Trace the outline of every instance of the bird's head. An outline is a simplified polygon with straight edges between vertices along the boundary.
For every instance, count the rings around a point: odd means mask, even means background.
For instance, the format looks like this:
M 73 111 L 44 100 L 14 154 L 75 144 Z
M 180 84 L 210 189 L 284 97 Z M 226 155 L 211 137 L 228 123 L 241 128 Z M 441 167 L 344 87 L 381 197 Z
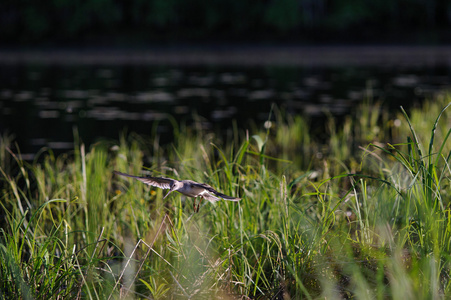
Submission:
M 178 189 L 178 182 L 174 181 L 175 182 L 171 182 L 170 186 L 170 190 L 168 192 L 163 198 L 164 199 L 171 193 L 176 190 Z

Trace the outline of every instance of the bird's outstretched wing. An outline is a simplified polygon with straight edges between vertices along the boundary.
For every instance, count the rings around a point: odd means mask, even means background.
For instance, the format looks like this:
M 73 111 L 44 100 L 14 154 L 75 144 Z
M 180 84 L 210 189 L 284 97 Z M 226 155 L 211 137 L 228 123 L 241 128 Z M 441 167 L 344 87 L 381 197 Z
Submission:
M 131 175 L 123 173 L 117 171 L 113 171 L 113 173 L 119 175 L 136 179 L 148 185 L 156 187 L 163 189 L 170 189 L 172 184 L 175 180 L 173 179 L 161 177 L 143 177 Z
M 215 190 L 214 188 L 207 184 L 201 183 L 195 183 L 198 185 L 206 189 L 208 192 L 213 194 L 219 197 L 219 198 L 215 197 L 211 195 L 207 195 L 207 193 L 204 193 L 203 196 L 205 198 L 208 200 L 218 201 L 219 199 L 220 198 L 230 201 L 238 201 L 242 199 L 240 198 L 232 197 L 221 193 Z

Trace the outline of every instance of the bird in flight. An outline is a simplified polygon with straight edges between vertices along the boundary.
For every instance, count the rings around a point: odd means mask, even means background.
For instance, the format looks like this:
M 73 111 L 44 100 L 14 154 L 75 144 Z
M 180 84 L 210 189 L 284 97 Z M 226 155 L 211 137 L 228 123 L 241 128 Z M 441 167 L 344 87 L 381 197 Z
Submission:
M 161 177 L 143 177 L 131 175 L 123 173 L 117 171 L 113 171 L 113 173 L 119 175 L 136 179 L 148 185 L 157 187 L 163 189 L 169 189 L 169 192 L 162 198 L 165 199 L 171 192 L 176 191 L 186 196 L 195 198 L 193 205 L 194 212 L 198 212 L 202 199 L 206 199 L 212 203 L 218 201 L 222 199 L 230 201 L 238 201 L 242 199 L 239 198 L 228 196 L 217 191 L 209 185 L 203 183 L 199 183 L 191 180 L 181 180 L 181 181 L 169 178 Z M 200 200 L 196 209 L 196 198 L 200 196 Z

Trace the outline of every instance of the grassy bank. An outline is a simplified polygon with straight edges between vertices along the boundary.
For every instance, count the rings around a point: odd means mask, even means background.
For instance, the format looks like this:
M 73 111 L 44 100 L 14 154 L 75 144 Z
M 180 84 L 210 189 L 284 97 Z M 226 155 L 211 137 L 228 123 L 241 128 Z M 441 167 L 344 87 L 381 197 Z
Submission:
M 296 299 L 338 298 L 379 299 L 420 299 L 445 298 L 450 296 L 450 240 L 451 236 L 449 166 L 451 109 L 443 110 L 451 98 L 443 96 L 405 114 L 402 110 L 391 116 L 376 104 L 366 104 L 357 109 L 357 118 L 348 118 L 338 125 L 332 117 L 327 125 L 327 137 L 320 140 L 310 134 L 308 121 L 299 116 L 291 117 L 275 110 L 276 119 L 263 131 L 247 132 L 238 130 L 226 141 L 198 130 L 174 126 L 175 144 L 160 146 L 157 137 L 122 136 L 119 140 L 98 143 L 87 149 L 75 134 L 76 146 L 73 153 L 55 157 L 49 149 L 34 163 L 23 162 L 18 151 L 12 151 L 13 141 L 5 135 L 0 144 L 1 177 L 0 236 L 0 292 L 4 299 L 82 298 L 97 299 L 137 298 Z M 162 202 L 162 191 L 133 180 L 113 176 L 113 170 L 140 175 L 143 169 L 154 175 L 205 182 L 226 194 L 244 198 L 239 202 L 203 203 L 199 213 L 193 213 L 192 200 L 175 193 Z

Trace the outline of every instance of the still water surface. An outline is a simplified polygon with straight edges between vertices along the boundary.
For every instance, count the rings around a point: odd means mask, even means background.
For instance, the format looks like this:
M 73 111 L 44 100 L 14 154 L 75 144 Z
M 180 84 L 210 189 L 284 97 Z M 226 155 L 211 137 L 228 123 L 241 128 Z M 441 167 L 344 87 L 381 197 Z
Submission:
M 451 67 L 443 64 L 420 66 L 370 65 L 336 66 L 319 65 L 315 66 L 301 65 L 290 66 L 266 65 L 211 65 L 105 64 L 63 64 L 22 62 L 11 64 L 0 64 L 0 131 L 14 134 L 25 157 L 30 158 L 41 148 L 47 146 L 59 151 L 73 150 L 73 129 L 77 128 L 83 142 L 90 144 L 101 138 L 117 139 L 121 131 L 135 132 L 149 136 L 156 127 L 164 142 L 170 142 L 172 137 L 171 116 L 176 123 L 185 122 L 190 126 L 195 122 L 199 126 L 224 133 L 231 130 L 234 119 L 239 129 L 246 129 L 253 124 L 260 126 L 267 120 L 273 102 L 291 114 L 305 114 L 313 120 L 320 120 L 326 111 L 338 116 L 353 113 L 353 108 L 369 98 L 382 101 L 386 110 L 397 111 L 401 105 L 407 108 L 415 102 L 434 97 L 435 93 L 448 89 L 451 84 Z

